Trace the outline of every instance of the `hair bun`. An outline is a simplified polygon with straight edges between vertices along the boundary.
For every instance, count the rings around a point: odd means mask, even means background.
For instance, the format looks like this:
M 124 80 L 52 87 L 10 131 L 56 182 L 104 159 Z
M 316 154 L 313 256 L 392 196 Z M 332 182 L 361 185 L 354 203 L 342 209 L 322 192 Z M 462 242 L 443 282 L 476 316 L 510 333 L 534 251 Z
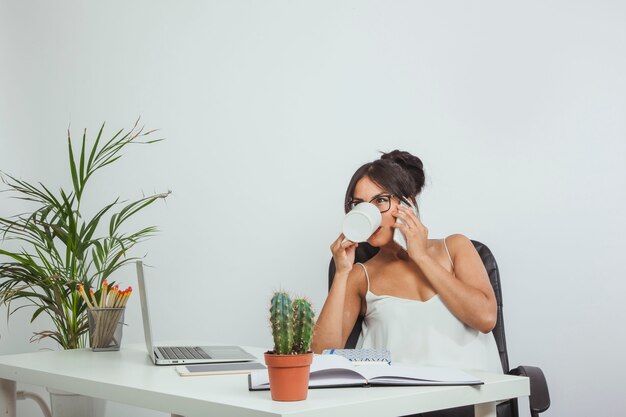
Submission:
M 418 195 L 421 191 L 425 182 L 425 176 L 421 159 L 406 151 L 395 150 L 383 154 L 380 159 L 383 160 L 390 160 L 401 166 L 410 176 L 415 182 L 415 195 Z

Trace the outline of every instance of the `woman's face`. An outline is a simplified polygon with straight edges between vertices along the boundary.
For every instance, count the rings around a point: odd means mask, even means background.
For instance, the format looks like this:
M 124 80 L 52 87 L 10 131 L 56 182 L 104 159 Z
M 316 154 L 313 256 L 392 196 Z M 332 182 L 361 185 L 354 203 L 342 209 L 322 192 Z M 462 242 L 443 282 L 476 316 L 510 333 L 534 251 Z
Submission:
M 381 247 L 391 242 L 393 238 L 394 229 L 392 226 L 397 219 L 391 214 L 396 212 L 400 200 L 396 197 L 392 197 L 390 204 L 390 209 L 381 214 L 381 225 L 377 230 L 368 240 L 369 244 L 376 247 Z M 351 199 L 356 202 L 369 202 L 376 197 L 383 196 L 388 196 L 391 194 L 380 187 L 369 178 L 365 176 L 358 181 L 356 185 Z

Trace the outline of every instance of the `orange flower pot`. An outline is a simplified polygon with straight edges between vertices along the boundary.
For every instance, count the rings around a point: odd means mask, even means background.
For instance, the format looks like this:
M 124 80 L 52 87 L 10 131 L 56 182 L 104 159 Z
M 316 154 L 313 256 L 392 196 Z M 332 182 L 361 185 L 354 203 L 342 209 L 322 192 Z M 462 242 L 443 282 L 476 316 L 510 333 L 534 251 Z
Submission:
M 272 400 L 277 401 L 300 401 L 307 399 L 310 369 L 313 358 L 313 353 L 300 354 L 296 355 L 279 355 L 267 352 L 265 355 L 265 363 L 268 369 L 271 395 Z

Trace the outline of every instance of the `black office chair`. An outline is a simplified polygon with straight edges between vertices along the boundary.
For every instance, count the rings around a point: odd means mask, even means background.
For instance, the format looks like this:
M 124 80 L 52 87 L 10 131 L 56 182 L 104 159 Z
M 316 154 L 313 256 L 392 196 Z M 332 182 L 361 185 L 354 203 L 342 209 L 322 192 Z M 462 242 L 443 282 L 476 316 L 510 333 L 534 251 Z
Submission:
M 493 332 L 499 352 L 503 370 L 506 374 L 526 376 L 530 378 L 530 395 L 529 399 L 531 416 L 536 417 L 550 407 L 549 393 L 545 377 L 540 368 L 531 366 L 521 366 L 510 370 L 504 328 L 502 295 L 499 271 L 495 258 L 487 246 L 477 241 L 472 241 L 485 266 L 497 299 L 498 313 L 496 325 Z M 518 417 L 519 415 L 517 399 L 512 399 L 497 405 L 497 417 Z M 360 243 L 356 250 L 355 261 L 364 263 L 375 255 L 380 250 L 366 243 Z M 360 316 L 347 340 L 345 348 L 354 348 L 361 332 L 363 317 Z M 335 264 L 331 258 L 329 269 L 329 290 L 335 274 Z M 474 407 L 470 407 L 467 412 L 472 415 Z

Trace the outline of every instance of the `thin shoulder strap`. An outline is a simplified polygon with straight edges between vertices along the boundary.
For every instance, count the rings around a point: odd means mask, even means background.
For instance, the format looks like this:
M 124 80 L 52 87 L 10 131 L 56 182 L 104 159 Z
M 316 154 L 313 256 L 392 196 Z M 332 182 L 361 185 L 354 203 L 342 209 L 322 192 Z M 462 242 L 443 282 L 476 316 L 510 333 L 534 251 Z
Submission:
M 446 239 L 444 237 L 443 242 L 443 244 L 444 246 L 449 259 L 452 267 L 453 270 L 454 268 L 454 264 L 452 260 L 451 256 L 446 243 Z
M 363 269 L 366 277 L 367 283 L 367 290 L 369 293 L 370 287 L 369 276 L 366 268 L 364 264 L 362 263 L 356 263 L 356 265 L 360 265 Z

